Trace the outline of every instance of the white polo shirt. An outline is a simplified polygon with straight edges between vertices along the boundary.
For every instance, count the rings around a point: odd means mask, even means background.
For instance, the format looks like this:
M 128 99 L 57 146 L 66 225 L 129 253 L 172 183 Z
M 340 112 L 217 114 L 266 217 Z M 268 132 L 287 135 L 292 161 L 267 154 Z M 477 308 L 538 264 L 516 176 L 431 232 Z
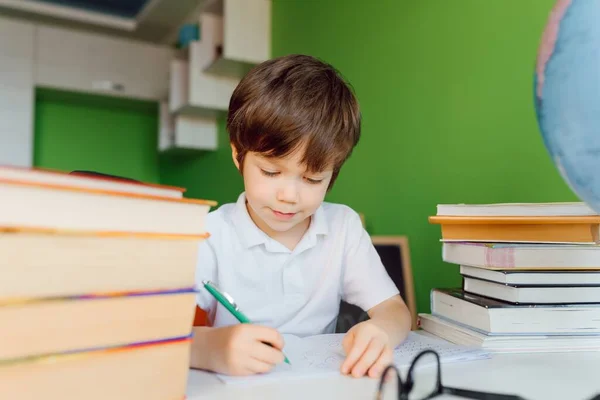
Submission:
M 200 291 L 197 297 L 198 306 L 208 312 L 210 323 L 215 327 L 236 324 L 237 320 L 202 287 L 202 280 L 212 280 L 218 287 L 232 296 L 242 311 L 253 323 L 277 328 L 281 333 L 303 336 L 334 332 L 341 299 L 367 310 L 400 292 L 387 273 L 367 233 L 363 228 L 359 215 L 346 205 L 323 203 L 314 214 L 308 230 L 293 251 L 268 236 L 255 225 L 248 213 L 245 203 L 245 194 L 241 193 L 236 204 L 225 204 L 209 214 L 206 221 L 207 230 L 211 236 L 200 245 L 196 279 Z

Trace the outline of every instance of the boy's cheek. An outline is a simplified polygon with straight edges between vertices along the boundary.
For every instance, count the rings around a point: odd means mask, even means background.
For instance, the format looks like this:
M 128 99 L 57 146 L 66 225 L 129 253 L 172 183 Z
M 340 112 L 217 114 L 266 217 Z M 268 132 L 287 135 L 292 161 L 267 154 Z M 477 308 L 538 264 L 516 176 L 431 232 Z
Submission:
M 267 178 L 254 174 L 249 174 L 244 176 L 244 183 L 246 192 L 257 194 L 257 195 L 269 193 L 273 188 L 273 182 Z

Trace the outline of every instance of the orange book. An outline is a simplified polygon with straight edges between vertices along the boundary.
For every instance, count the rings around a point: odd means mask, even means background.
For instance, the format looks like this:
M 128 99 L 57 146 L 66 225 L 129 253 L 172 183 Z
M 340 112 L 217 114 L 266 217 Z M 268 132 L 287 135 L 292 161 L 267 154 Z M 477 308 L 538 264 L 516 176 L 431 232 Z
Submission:
M 439 216 L 429 216 L 429 223 L 441 225 L 442 241 L 499 242 L 566 243 L 600 244 L 600 216 L 507 216 L 503 217 L 487 216 Z

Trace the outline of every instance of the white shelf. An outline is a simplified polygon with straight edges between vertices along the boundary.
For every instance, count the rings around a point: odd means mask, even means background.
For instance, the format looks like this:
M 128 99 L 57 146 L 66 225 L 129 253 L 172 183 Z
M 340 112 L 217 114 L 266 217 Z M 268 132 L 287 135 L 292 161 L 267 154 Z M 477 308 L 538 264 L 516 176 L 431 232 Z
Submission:
M 207 2 L 200 18 L 200 38 L 204 48 L 202 53 L 205 54 L 203 70 L 208 73 L 241 78 L 255 65 L 269 59 L 271 51 L 271 0 L 213 0 Z
M 172 153 L 204 151 L 209 151 L 216 150 L 218 146 L 217 133 L 217 122 L 215 117 L 202 117 L 191 115 L 179 114 L 175 115 L 170 113 L 168 103 L 164 101 L 160 103 L 159 134 L 158 147 L 159 153 Z
M 204 69 L 205 73 L 224 76 L 237 77 L 241 78 L 246 75 L 255 64 L 248 63 L 236 61 L 219 57 Z
M 205 117 L 215 117 L 227 112 L 232 93 L 239 82 L 238 78 L 209 74 L 203 70 L 205 57 L 203 51 L 207 48 L 197 41 L 189 44 L 188 49 L 183 55 L 189 59 L 176 59 L 171 62 L 171 67 L 169 103 L 169 108 L 172 113 Z

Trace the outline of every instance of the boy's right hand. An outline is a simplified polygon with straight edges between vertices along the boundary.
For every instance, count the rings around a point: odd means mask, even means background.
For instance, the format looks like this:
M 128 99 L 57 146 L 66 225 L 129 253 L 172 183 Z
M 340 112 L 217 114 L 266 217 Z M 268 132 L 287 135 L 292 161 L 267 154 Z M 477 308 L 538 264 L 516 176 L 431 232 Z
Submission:
M 210 343 L 207 349 L 208 362 L 211 370 L 219 373 L 242 376 L 268 372 L 276 365 L 284 361 L 284 355 L 282 351 L 284 344 L 283 338 L 277 330 L 269 327 L 249 324 L 241 324 L 232 326 L 211 329 L 206 332 L 206 343 Z M 272 347 L 264 343 L 270 343 Z

